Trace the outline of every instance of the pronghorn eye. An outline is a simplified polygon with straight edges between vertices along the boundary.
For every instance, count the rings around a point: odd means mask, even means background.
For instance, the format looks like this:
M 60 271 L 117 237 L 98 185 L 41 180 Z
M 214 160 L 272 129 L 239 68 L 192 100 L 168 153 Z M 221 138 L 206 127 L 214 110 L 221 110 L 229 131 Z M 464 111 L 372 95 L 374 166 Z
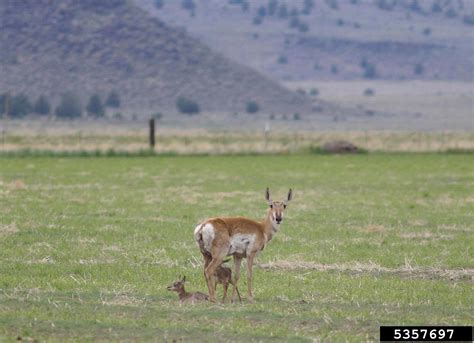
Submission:
M 287 205 L 285 204 L 283 205 L 286 210 Z
M 273 208 L 273 204 L 272 205 L 271 203 L 270 208 Z

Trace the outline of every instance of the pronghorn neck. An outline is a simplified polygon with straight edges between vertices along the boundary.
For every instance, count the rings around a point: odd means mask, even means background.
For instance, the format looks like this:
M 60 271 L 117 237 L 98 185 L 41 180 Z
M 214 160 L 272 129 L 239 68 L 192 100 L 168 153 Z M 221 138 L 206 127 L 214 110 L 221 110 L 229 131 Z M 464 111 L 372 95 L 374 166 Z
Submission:
M 184 288 L 185 287 L 178 289 L 178 295 L 180 300 L 183 299 L 185 299 L 189 297 L 190 295 L 190 293 L 186 292 Z
M 280 224 L 275 224 L 273 220 L 272 219 L 272 210 L 268 208 L 267 213 L 267 214 L 263 222 L 263 225 L 266 238 L 266 243 L 271 240 L 274 235 L 278 232 L 280 228 Z

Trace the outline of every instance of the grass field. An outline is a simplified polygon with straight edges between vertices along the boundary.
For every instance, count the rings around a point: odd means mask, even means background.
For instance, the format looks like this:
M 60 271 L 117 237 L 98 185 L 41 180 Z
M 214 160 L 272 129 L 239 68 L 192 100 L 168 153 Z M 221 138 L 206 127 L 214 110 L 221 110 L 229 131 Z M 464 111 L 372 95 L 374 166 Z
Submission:
M 129 340 L 142 341 L 166 340 L 253 341 L 274 339 L 289 341 L 376 341 L 382 324 L 472 325 L 474 189 L 474 154 L 368 154 L 354 156 L 329 156 L 317 155 L 114 158 L 0 158 L 0 341 L 27 340 L 68 341 Z M 294 188 L 294 197 L 281 230 L 259 257 L 254 272 L 255 303 L 180 305 L 175 294 L 165 288 L 184 273 L 189 280 L 187 289 L 205 291 L 200 255 L 192 234 L 195 224 L 210 215 L 242 215 L 254 218 L 263 217 L 265 209 L 264 188 L 269 185 L 275 198 L 283 196 L 290 186 Z M 246 289 L 245 270 L 240 285 L 242 291 Z

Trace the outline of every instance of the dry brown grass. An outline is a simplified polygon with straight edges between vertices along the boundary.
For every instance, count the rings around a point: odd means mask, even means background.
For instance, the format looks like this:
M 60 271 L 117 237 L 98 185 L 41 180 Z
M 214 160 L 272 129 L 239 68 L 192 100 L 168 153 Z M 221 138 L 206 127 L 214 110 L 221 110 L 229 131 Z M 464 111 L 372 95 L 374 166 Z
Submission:
M 154 151 L 158 153 L 193 154 L 265 153 L 286 153 L 307 151 L 312 147 L 319 147 L 328 141 L 337 140 L 349 140 L 361 148 L 371 151 L 396 151 L 423 152 L 444 151 L 452 149 L 474 150 L 474 132 L 466 131 L 438 132 L 427 132 L 421 133 L 397 131 L 300 131 L 282 130 L 271 131 L 265 140 L 263 132 L 231 130 L 213 130 L 191 129 L 182 130 L 172 129 L 158 129 L 156 143 Z M 111 150 L 123 152 L 134 152 L 149 148 L 146 127 L 139 129 L 116 125 L 100 130 L 92 126 L 80 127 L 76 129 L 58 123 L 52 128 L 39 129 L 34 127 L 14 126 L 9 128 L 0 141 L 0 152 L 7 152 L 28 149 L 33 150 L 59 152 L 69 151 L 73 152 L 84 151 L 106 151 Z

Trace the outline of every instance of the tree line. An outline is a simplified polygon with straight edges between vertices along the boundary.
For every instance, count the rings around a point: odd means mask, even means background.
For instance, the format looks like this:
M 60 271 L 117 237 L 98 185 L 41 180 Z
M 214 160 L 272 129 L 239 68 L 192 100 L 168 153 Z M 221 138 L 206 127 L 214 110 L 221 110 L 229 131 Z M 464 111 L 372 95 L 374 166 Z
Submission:
M 54 108 L 54 112 L 50 100 L 44 95 L 39 96 L 35 101 L 31 101 L 27 94 L 21 93 L 16 95 L 7 93 L 0 94 L 0 116 L 8 116 L 14 118 L 20 118 L 29 114 L 33 114 L 41 116 L 46 116 L 54 114 L 58 117 L 65 118 L 70 118 L 81 117 L 84 111 L 83 105 L 78 96 L 72 93 L 66 93 L 62 95 L 59 104 Z M 99 118 L 105 116 L 106 108 L 119 108 L 121 105 L 120 95 L 115 91 L 111 91 L 107 96 L 104 102 L 98 94 L 91 95 L 85 109 L 88 116 Z

